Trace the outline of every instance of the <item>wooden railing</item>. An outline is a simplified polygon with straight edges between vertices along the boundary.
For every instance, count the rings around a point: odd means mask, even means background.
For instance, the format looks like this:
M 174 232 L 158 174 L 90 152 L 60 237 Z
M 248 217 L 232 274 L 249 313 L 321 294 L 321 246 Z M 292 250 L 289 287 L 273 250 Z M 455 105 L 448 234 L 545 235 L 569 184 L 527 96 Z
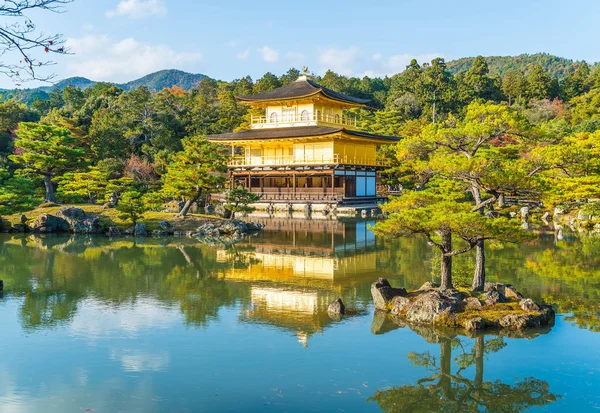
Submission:
M 318 122 L 353 127 L 357 127 L 357 119 L 353 117 L 348 117 L 337 114 L 338 115 L 327 114 L 316 112 L 303 112 L 299 113 L 282 115 L 278 113 L 276 117 L 266 116 L 251 116 L 251 125 L 258 127 L 274 127 L 291 125 L 295 124 L 302 125 L 302 124 L 307 125 L 315 124 Z
M 250 191 L 261 196 L 261 200 L 258 202 L 271 201 L 325 201 L 335 201 L 342 200 L 344 196 L 344 188 L 261 188 L 250 188 Z
M 340 164 L 355 165 L 380 166 L 389 166 L 386 162 L 368 157 L 358 157 L 342 156 L 338 154 L 319 157 L 313 157 L 281 156 L 264 156 L 232 157 L 228 163 L 230 167 L 243 166 L 273 166 L 296 165 L 336 165 Z

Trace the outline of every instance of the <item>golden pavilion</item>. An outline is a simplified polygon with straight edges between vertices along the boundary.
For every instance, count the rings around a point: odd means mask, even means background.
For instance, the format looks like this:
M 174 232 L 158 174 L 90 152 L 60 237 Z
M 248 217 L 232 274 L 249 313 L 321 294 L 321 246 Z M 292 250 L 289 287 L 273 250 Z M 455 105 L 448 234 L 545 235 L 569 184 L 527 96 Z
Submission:
M 262 204 L 276 204 L 377 205 L 379 198 L 377 192 L 377 175 L 385 166 L 377 158 L 377 146 L 396 142 L 398 138 L 367 133 L 357 130 L 356 119 L 347 115 L 349 109 L 367 106 L 368 100 L 351 97 L 320 86 L 306 76 L 300 76 L 296 81 L 283 87 L 255 95 L 237 97 L 240 101 L 262 111 L 264 116 L 251 116 L 251 130 L 207 136 L 210 141 L 231 146 L 232 157 L 229 165 L 230 187 L 242 186 L 260 195 Z

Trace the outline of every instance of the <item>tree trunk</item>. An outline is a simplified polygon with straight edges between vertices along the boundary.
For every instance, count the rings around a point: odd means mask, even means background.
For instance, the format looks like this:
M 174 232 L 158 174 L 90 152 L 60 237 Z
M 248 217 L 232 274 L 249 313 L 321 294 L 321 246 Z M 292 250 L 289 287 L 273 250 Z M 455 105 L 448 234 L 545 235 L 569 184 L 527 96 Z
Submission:
M 485 245 L 484 240 L 480 240 L 477 244 L 476 249 L 476 260 L 474 273 L 473 277 L 472 288 L 475 291 L 479 291 L 483 290 L 485 281 Z M 472 188 L 472 191 L 476 204 L 482 203 L 480 191 L 478 187 L 474 185 Z M 480 208 L 479 212 L 483 215 L 484 213 L 484 209 Z
M 442 338 L 440 342 L 440 371 L 441 375 L 439 383 L 441 390 L 445 397 L 449 398 L 451 395 L 452 384 L 451 377 L 452 347 L 451 340 L 447 338 Z
M 476 336 L 475 347 L 475 360 L 476 370 L 474 383 L 476 388 L 481 391 L 483 387 L 484 363 L 484 355 L 485 345 L 484 336 Z
M 200 198 L 199 194 L 198 196 L 192 199 L 187 200 L 180 212 L 178 213 L 178 217 L 185 217 L 189 211 L 189 210 L 194 203 Z
M 446 252 L 450 252 L 452 249 L 452 236 L 450 231 L 441 233 L 442 241 L 441 264 L 441 281 L 440 290 L 453 289 L 452 278 L 452 257 L 444 255 Z
M 485 251 L 484 247 L 485 241 L 480 239 L 476 246 L 476 259 L 475 270 L 473 278 L 472 289 L 474 291 L 483 291 L 485 282 L 486 275 L 485 270 Z
M 44 176 L 44 181 L 46 193 L 46 197 L 45 202 L 50 202 L 55 203 L 55 197 L 54 186 L 51 180 L 51 176 Z

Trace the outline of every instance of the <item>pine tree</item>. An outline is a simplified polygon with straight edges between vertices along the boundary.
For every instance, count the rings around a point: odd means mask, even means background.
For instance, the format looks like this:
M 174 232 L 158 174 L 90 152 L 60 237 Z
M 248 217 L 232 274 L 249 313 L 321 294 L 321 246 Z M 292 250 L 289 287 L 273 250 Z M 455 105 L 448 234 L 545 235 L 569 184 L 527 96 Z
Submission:
M 163 191 L 166 196 L 185 200 L 185 205 L 178 214 L 185 217 L 191 206 L 201 198 L 224 184 L 229 154 L 226 148 L 220 145 L 214 144 L 201 137 L 188 137 L 183 140 L 183 150 L 172 157 L 166 173 L 162 178 L 164 186 Z
M 85 150 L 76 147 L 76 139 L 72 137 L 68 129 L 43 124 L 29 123 L 21 123 L 16 133 L 18 138 L 14 141 L 21 154 L 9 156 L 12 161 L 22 166 L 25 171 L 42 176 L 44 181 L 46 193 L 45 202 L 55 202 L 55 191 L 52 179 L 66 172 L 75 170 L 84 163 Z

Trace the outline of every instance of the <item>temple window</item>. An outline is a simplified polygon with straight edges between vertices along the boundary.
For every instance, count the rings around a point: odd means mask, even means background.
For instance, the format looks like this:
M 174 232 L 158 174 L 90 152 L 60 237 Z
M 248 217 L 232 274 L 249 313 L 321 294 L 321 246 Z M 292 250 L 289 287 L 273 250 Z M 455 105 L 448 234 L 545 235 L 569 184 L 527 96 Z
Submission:
M 283 111 L 283 121 L 285 122 L 289 122 L 294 121 L 295 109 L 296 108 L 284 108 Z
M 278 121 L 278 116 L 276 112 L 272 112 L 270 116 L 270 123 L 277 123 Z
M 307 110 L 303 110 L 301 113 L 301 121 L 308 121 L 309 119 L 309 114 Z

